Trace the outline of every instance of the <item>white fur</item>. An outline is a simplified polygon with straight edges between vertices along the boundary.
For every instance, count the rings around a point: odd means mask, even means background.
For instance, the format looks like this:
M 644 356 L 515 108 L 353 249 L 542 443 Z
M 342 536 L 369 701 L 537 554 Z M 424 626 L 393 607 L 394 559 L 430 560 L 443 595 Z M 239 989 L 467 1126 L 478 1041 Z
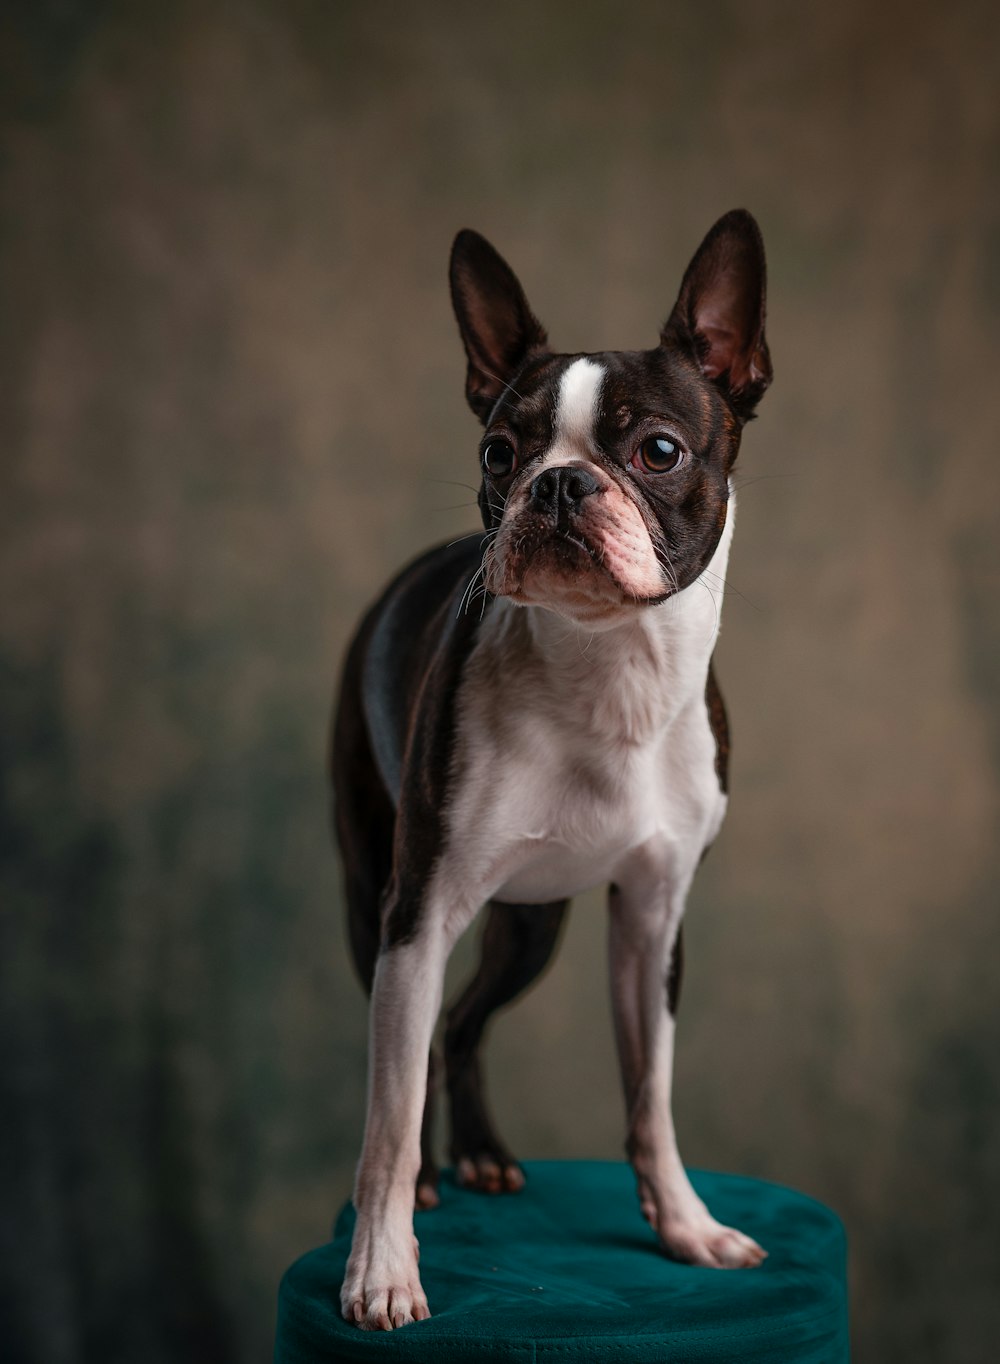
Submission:
M 666 1009 L 666 980 L 688 890 L 703 851 L 719 831 L 727 804 L 715 770 L 716 747 L 705 700 L 706 674 L 719 629 L 722 591 L 732 534 L 734 505 L 731 500 L 726 527 L 703 577 L 659 606 L 624 614 L 620 623 L 594 634 L 543 608 L 497 603 L 485 624 L 459 691 L 456 785 L 448 822 L 448 850 L 436 876 L 435 899 L 458 905 L 471 885 L 479 896 L 528 905 L 563 899 L 594 885 L 611 883 L 609 949 L 615 1029 L 629 1118 L 629 1151 L 638 1179 L 642 1209 L 671 1254 L 707 1266 L 757 1263 L 763 1253 L 748 1237 L 715 1221 L 690 1185 L 677 1149 L 671 1109 L 674 1022 Z
M 627 612 L 621 623 L 594 633 L 540 607 L 519 608 L 499 600 L 486 620 L 464 676 L 458 703 L 457 781 L 449 819 L 448 854 L 439 873 L 480 888 L 480 897 L 539 904 L 572 895 L 596 884 L 646 878 L 650 865 L 671 882 L 691 871 L 721 824 L 725 803 L 714 768 L 715 744 L 704 699 L 708 663 L 718 634 L 723 581 L 732 533 L 732 502 L 727 525 L 706 574 L 662 605 Z
M 605 367 L 588 358 L 581 358 L 572 362 L 562 374 L 555 416 L 555 433 L 553 451 L 562 445 L 582 447 L 579 453 L 589 453 L 592 448 L 593 433 L 598 411 L 601 386 L 605 375 Z
M 666 1009 L 666 979 L 688 889 L 703 850 L 717 834 L 727 805 L 715 772 L 715 744 L 705 701 L 706 674 L 717 637 L 734 510 L 731 499 L 726 526 L 709 568 L 697 581 L 659 606 L 623 610 L 619 621 L 594 634 L 545 608 L 497 601 L 485 620 L 459 689 L 454 784 L 446 824 L 446 838 L 414 940 L 381 957 L 373 990 L 368 1116 L 355 1196 L 358 1218 L 342 1296 L 343 1315 L 373 1330 L 426 1316 L 412 1233 L 413 1188 L 419 1165 L 419 1134 L 430 1044 L 450 948 L 482 903 L 491 897 L 525 905 L 563 899 L 599 883 L 615 883 L 610 905 L 610 968 L 616 1034 L 629 1118 L 629 1152 L 637 1175 L 642 1209 L 671 1253 L 699 1264 L 721 1266 L 757 1263 L 764 1253 L 744 1234 L 716 1223 L 691 1187 L 678 1154 L 670 1110 L 674 1023 Z M 553 450 L 569 441 L 579 456 L 592 431 L 603 370 L 579 359 L 563 375 Z
M 414 1189 L 419 1166 L 420 1130 L 426 1087 L 429 1048 L 442 997 L 444 966 L 458 932 L 449 931 L 448 907 L 429 899 L 417 939 L 380 956 L 376 969 L 369 1018 L 368 1104 L 363 1150 L 356 1177 L 354 1200 L 358 1215 L 341 1293 L 342 1315 L 366 1329 L 390 1329 L 430 1315 L 417 1270 L 417 1247 L 412 1222 Z M 476 908 L 469 905 L 468 919 Z

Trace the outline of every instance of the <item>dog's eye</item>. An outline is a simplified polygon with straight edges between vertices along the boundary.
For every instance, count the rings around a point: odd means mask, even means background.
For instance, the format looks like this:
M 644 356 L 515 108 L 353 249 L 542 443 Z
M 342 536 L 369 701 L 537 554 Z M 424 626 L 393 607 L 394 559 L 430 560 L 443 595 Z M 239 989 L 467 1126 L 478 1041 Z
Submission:
M 670 472 L 679 466 L 683 458 L 683 450 L 680 445 L 665 435 L 652 436 L 643 441 L 631 460 L 633 467 L 640 467 L 648 472 L 661 473 Z
M 517 463 L 517 456 L 511 444 L 507 440 L 498 439 L 489 442 L 483 452 L 483 462 L 485 469 L 490 476 L 496 479 L 503 479 L 509 477 L 513 472 Z

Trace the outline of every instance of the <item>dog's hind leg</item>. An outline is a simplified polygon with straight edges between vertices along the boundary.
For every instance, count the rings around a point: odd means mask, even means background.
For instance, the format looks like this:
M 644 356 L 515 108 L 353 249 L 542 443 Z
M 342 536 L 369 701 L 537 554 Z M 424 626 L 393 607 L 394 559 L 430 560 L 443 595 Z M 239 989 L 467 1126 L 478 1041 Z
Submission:
M 490 1015 L 519 996 L 542 973 L 552 956 L 566 914 L 568 900 L 542 905 L 513 905 L 491 902 L 486 916 L 481 941 L 481 961 L 474 977 L 447 1014 L 444 1041 L 446 1075 L 451 1113 L 451 1154 L 460 1184 L 491 1193 L 520 1190 L 524 1182 L 523 1172 L 496 1132 L 487 1107 L 478 1050 Z

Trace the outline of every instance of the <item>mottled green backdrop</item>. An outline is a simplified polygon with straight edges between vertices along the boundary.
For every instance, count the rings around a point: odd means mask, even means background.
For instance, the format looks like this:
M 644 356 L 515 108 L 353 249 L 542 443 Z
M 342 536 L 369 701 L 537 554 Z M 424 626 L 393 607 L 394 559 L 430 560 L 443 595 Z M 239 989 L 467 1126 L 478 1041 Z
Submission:
M 997 1004 L 1000 764 L 998 309 L 1000 302 L 1000 11 L 994 3 L 570 3 L 108 2 L 17 0 L 2 16 L 0 675 L 2 710 L 0 1089 L 0 1351 L 11 1364 L 266 1360 L 278 1274 L 293 1256 L 322 1239 L 351 1179 L 363 1104 L 365 1009 L 346 957 L 322 770 L 329 695 L 352 619 L 390 570 L 423 545 L 472 529 L 476 427 L 462 400 L 463 364 L 443 282 L 451 235 L 466 223 L 489 234 L 516 266 L 557 345 L 579 350 L 651 343 L 690 253 L 716 215 L 743 204 L 759 216 L 769 250 L 775 383 L 744 443 L 738 527 L 719 663 L 735 729 L 732 815 L 693 895 L 677 1086 L 680 1137 L 688 1161 L 789 1182 L 834 1204 L 849 1225 L 858 1359 L 992 1363 L 1000 1336 L 1000 1015 Z M 511 1143 L 525 1156 L 617 1156 L 622 1126 L 604 984 L 602 911 L 597 898 L 579 905 L 560 961 L 540 991 L 496 1026 L 490 1080 Z

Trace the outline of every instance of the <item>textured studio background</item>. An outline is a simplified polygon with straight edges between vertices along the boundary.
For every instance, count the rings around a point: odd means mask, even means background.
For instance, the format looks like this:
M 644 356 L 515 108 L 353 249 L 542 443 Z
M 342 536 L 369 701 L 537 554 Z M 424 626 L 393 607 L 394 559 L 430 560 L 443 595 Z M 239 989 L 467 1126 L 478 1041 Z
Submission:
M 777 1178 L 831 1202 L 849 1225 L 858 1360 L 992 1362 L 1000 1329 L 1000 1017 L 997 1004 L 1000 762 L 997 374 L 1000 289 L 1000 11 L 995 4 L 602 3 L 398 4 L 297 0 L 128 4 L 11 0 L 2 9 L 0 628 L 2 747 L 0 970 L 0 1350 L 8 1364 L 260 1363 L 269 1357 L 276 1281 L 287 1262 L 325 1236 L 359 1150 L 366 1014 L 345 950 L 323 772 L 329 697 L 352 621 L 392 568 L 425 545 L 473 529 L 476 425 L 462 398 L 464 363 L 445 292 L 445 259 L 456 228 L 476 225 L 510 258 L 558 346 L 587 350 L 651 344 L 697 241 L 722 211 L 745 204 L 760 218 L 769 252 L 775 382 L 744 442 L 737 533 L 719 662 L 735 740 L 731 817 L 692 897 L 677 1087 L 681 1145 L 690 1163 Z M 558 965 L 536 994 L 496 1025 L 490 1075 L 505 1133 L 523 1156 L 619 1156 L 622 1125 L 604 980 L 602 911 L 597 898 L 579 905 Z

